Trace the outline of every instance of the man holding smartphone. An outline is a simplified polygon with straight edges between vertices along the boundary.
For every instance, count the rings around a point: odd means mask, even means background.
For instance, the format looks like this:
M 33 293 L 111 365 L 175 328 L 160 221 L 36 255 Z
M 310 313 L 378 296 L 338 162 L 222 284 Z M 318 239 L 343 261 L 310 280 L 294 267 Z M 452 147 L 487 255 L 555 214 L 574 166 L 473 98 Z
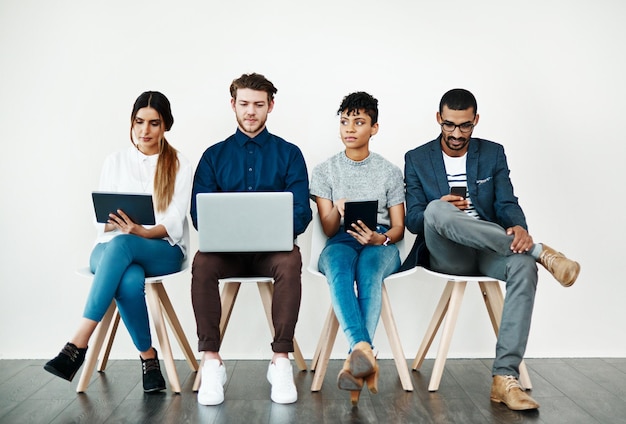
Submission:
M 543 265 L 563 286 L 568 287 L 574 283 L 580 271 L 580 265 L 544 244 L 534 243 L 528 231 L 524 214 L 513 191 L 503 145 L 471 136 L 479 120 L 476 98 L 465 89 L 453 89 L 443 95 L 436 118 L 441 128 L 440 137 L 405 154 L 405 174 L 407 213 L 405 222 L 408 229 L 418 235 L 412 251 L 403 266 L 427 265 L 435 271 L 459 275 L 484 275 L 506 282 L 506 295 L 492 372 L 493 378 L 490 400 L 503 403 L 513 410 L 537 409 L 540 405 L 522 389 L 518 381 L 519 369 L 527 344 L 538 277 L 536 263 Z

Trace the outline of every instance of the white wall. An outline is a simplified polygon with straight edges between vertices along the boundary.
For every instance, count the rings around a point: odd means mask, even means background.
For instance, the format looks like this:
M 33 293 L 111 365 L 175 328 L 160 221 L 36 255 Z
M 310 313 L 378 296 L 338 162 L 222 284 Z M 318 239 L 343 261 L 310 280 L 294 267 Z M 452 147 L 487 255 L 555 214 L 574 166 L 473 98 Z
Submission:
M 73 333 L 90 284 L 73 273 L 87 263 L 94 236 L 90 191 L 96 187 L 104 156 L 128 145 L 129 115 L 134 98 L 144 90 L 161 90 L 171 99 L 175 123 L 168 139 L 195 164 L 205 148 L 236 130 L 227 90 L 232 79 L 245 72 L 263 72 L 279 89 L 267 128 L 300 146 L 310 168 L 341 149 L 336 111 L 343 96 L 358 89 L 368 91 L 380 100 L 380 130 L 371 147 L 402 167 L 404 152 L 437 136 L 435 113 L 441 95 L 452 87 L 466 87 L 477 95 L 481 120 L 474 134 L 505 144 L 516 190 L 536 241 L 544 241 L 582 262 L 582 274 L 574 287 L 564 290 L 542 269 L 527 357 L 609 357 L 626 355 L 624 332 L 626 287 L 621 274 L 624 228 L 622 220 L 625 190 L 619 179 L 624 156 L 624 110 L 626 64 L 624 54 L 626 4 L 618 0 L 501 2 L 496 0 L 424 2 L 403 0 L 346 2 L 242 1 L 235 2 L 114 0 L 109 2 L 6 0 L 0 1 L 0 170 L 2 254 L 0 258 L 0 358 L 50 358 Z M 421 275 L 388 285 L 406 356 L 413 357 L 444 284 Z M 221 350 L 225 358 L 268 358 L 270 337 L 255 287 L 243 287 Z M 469 286 L 450 354 L 455 357 L 492 357 L 495 341 L 477 288 Z M 306 274 L 297 337 L 307 358 L 311 357 L 329 302 L 327 284 Z M 190 299 L 190 274 L 166 284 L 192 345 L 196 345 L 195 326 Z M 126 332 L 122 331 L 113 355 L 120 358 L 137 358 Z M 391 356 L 382 325 L 375 341 L 382 357 Z M 333 355 L 343 357 L 347 344 L 340 333 Z M 308 231 L 303 238 L 305 265 L 308 261 Z

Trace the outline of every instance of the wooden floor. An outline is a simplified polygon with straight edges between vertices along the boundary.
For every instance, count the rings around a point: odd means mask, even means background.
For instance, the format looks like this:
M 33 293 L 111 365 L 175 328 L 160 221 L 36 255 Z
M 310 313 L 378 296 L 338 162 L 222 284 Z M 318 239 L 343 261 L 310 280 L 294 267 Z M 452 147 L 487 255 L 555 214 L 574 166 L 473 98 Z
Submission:
M 184 361 L 177 361 L 177 368 L 183 384 L 183 392 L 179 395 L 169 392 L 147 395 L 142 392 L 139 361 L 111 361 L 105 373 L 95 373 L 86 394 L 75 394 L 78 377 L 70 384 L 42 370 L 43 360 L 0 360 L 0 423 L 208 423 L 504 423 L 585 423 L 626 423 L 626 358 L 615 359 L 528 359 L 527 363 L 534 388 L 531 394 L 542 405 L 538 411 L 516 412 L 489 401 L 491 359 L 448 360 L 438 392 L 430 393 L 427 389 L 433 361 L 428 359 L 420 372 L 411 372 L 416 391 L 406 392 L 402 390 L 392 360 L 380 360 L 381 374 L 378 395 L 371 395 L 364 388 L 358 408 L 351 408 L 347 392 L 336 389 L 335 378 L 342 364 L 338 359 L 330 362 L 322 392 L 310 393 L 312 372 L 296 372 L 295 379 L 299 394 L 298 402 L 291 405 L 273 404 L 269 398 L 270 387 L 265 378 L 268 361 L 226 361 L 228 376 L 224 404 L 213 407 L 200 406 L 192 389 L 194 376 Z

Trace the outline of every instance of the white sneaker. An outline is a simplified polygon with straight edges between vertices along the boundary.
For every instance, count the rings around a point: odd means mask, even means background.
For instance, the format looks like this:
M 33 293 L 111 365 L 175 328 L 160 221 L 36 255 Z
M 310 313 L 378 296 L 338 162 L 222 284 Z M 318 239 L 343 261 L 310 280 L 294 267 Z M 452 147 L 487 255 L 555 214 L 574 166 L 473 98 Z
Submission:
M 276 403 L 281 404 L 288 404 L 296 402 L 298 396 L 293 377 L 293 370 L 289 359 L 285 358 L 277 358 L 274 364 L 270 362 L 267 374 L 267 378 L 272 386 L 271 391 L 271 400 Z
M 221 404 L 224 400 L 224 389 L 223 387 L 227 379 L 226 371 L 224 365 L 217 359 L 205 360 L 205 361 L 201 371 L 201 384 L 198 393 L 198 403 L 204 405 L 216 405 Z

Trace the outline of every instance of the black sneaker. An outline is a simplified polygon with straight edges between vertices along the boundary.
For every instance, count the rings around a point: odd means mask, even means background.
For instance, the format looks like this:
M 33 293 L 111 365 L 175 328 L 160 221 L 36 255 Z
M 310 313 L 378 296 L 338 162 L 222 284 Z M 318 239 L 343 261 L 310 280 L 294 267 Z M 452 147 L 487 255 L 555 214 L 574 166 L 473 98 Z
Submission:
M 44 365 L 45 370 L 55 375 L 71 382 L 80 367 L 84 361 L 87 348 L 78 348 L 73 344 L 68 342 L 57 356 Z
M 143 377 L 143 384 L 144 392 L 149 393 L 164 390 L 166 387 L 164 379 L 160 369 L 157 351 L 154 348 L 155 354 L 155 358 L 145 360 L 140 357 L 142 365 Z

